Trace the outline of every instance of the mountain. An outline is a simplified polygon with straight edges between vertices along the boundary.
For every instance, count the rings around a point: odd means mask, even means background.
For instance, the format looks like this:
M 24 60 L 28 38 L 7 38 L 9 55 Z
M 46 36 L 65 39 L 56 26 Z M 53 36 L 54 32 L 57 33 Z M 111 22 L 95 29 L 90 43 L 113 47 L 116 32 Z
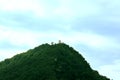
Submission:
M 43 44 L 39 46 L 34 48 L 35 49 L 31 49 L 26 52 L 16 55 L 13 57 L 9 59 L 5 59 L 4 61 L 0 62 L 0 80 L 111 80 L 104 76 L 100 75 L 97 71 L 93 70 L 92 69 L 85 59 L 83 58 L 81 54 L 76 51 L 71 47 L 69 47 L 69 45 L 63 43 L 59 43 L 57 44 L 51 44 L 53 45 L 47 44 Z

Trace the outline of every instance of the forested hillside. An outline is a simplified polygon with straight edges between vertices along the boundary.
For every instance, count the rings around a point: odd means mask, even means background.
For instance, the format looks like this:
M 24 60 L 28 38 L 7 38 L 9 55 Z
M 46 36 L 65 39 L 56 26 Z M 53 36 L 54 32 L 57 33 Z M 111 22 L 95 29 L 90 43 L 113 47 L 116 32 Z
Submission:
M 9 59 L 5 59 L 4 61 L 0 62 L 0 80 L 111 80 L 104 76 L 98 75 L 100 74 L 96 71 L 91 69 L 90 65 L 87 62 L 82 56 L 81 54 L 76 51 L 71 47 L 68 47 L 70 46 L 63 43 L 59 43 L 57 44 L 52 44 L 54 45 L 47 44 L 43 44 L 39 46 L 34 48 L 35 49 L 31 49 L 26 52 L 16 55 L 13 57 Z

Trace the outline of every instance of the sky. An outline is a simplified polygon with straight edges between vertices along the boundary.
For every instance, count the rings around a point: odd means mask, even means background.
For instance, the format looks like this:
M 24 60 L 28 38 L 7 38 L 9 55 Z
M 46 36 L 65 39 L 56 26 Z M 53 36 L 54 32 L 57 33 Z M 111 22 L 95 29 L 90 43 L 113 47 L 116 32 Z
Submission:
M 68 44 L 81 53 L 85 58 L 94 70 L 100 71 L 99 72 L 99 73 L 111 79 L 116 80 L 120 80 L 120 48 L 120 1 L 118 0 L 0 0 L 0 61 L 1 61 L 7 58 L 10 58 L 15 55 L 26 51 L 44 43 L 49 43 L 53 42 L 57 43 L 59 39 L 60 40 L 65 43 Z

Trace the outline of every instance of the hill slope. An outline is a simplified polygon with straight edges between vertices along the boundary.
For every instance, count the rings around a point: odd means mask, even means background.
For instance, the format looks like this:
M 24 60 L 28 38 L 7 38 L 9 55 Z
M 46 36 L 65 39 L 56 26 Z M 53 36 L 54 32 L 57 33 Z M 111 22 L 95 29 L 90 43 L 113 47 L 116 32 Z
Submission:
M 28 51 L 17 55 L 10 59 L 7 59 L 1 62 L 0 63 L 0 80 L 111 80 L 103 76 L 99 75 L 100 74 L 96 71 L 92 70 L 90 66 L 80 54 L 71 47 L 68 46 L 68 45 L 61 43 L 59 44 L 50 45 L 48 44 L 44 44 L 37 47 Z

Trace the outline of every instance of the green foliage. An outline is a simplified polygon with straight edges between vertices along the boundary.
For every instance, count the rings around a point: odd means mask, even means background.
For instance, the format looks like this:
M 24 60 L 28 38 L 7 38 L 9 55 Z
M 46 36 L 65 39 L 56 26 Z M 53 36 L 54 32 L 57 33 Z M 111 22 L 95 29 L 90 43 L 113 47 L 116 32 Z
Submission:
M 7 59 L 1 62 L 0 63 L 0 80 L 111 80 L 103 76 L 99 75 L 99 73 L 98 72 L 91 69 L 91 68 L 84 58 L 76 51 L 71 47 L 68 46 L 68 45 L 61 43 L 52 45 L 46 44 L 44 44 L 39 46 L 24 53 L 19 54 L 10 59 Z

